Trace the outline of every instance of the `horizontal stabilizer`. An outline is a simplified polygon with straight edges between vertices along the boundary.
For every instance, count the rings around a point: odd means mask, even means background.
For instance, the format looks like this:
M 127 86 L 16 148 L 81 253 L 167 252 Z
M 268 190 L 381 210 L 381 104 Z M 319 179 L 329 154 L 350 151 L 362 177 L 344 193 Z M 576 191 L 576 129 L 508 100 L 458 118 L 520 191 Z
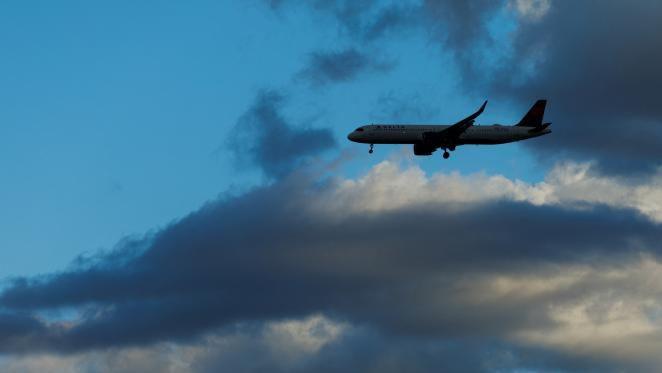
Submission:
M 549 127 L 551 125 L 551 121 L 550 123 L 545 123 L 541 125 L 530 130 L 529 133 L 537 133 L 542 131 Z

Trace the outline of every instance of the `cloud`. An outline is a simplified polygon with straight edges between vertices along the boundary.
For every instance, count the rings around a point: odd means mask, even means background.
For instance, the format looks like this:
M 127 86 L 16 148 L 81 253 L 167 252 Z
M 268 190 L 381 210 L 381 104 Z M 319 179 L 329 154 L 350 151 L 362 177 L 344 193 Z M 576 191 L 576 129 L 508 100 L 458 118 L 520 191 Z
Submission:
M 376 14 L 370 18 L 370 21 L 366 22 L 361 32 L 363 39 L 369 41 L 373 41 L 397 33 L 401 33 L 416 26 L 415 21 L 418 16 L 419 8 L 413 5 L 403 2 L 389 5 L 378 10 Z
M 512 367 L 523 362 L 515 357 L 510 347 L 506 344 L 406 339 L 385 335 L 362 327 L 356 327 L 318 315 L 301 318 L 270 322 L 246 330 L 245 326 L 239 326 L 233 331 L 210 333 L 195 342 L 161 343 L 146 347 L 125 347 L 63 355 L 44 353 L 16 356 L 0 360 L 0 369 L 4 372 L 78 372 L 101 371 L 125 372 L 144 371 L 175 372 L 207 372 L 230 371 L 257 372 L 330 372 L 361 371 L 365 372 L 416 371 L 435 371 L 439 369 L 468 372 L 492 370 L 498 368 Z
M 511 0 L 508 2 L 508 6 L 516 10 L 520 17 L 526 20 L 534 21 L 538 21 L 547 14 L 551 6 L 551 0 Z
M 502 291 L 495 290 L 494 296 L 509 294 L 531 298 L 546 299 L 549 306 L 548 313 L 553 322 L 553 327 L 518 331 L 512 336 L 517 340 L 528 345 L 541 346 L 569 354 L 589 357 L 597 361 L 613 360 L 630 366 L 629 370 L 648 371 L 659 370 L 662 360 L 656 353 L 662 347 L 661 326 L 656 316 L 662 309 L 662 303 L 657 300 L 662 289 L 657 285 L 662 272 L 659 261 L 645 257 L 638 261 L 626 263 L 619 267 L 610 269 L 585 267 L 567 268 L 560 273 L 545 278 L 541 275 L 528 275 L 518 279 L 492 279 L 490 287 L 503 287 Z
M 253 329 L 285 320 L 300 320 L 293 324 L 286 322 L 259 334 L 268 339 L 286 335 L 293 347 L 284 346 L 279 356 L 290 356 L 288 364 L 316 364 L 305 356 L 329 357 L 326 338 L 344 340 L 345 333 L 359 329 L 375 350 L 363 360 L 353 357 L 346 364 L 380 364 L 403 369 L 420 353 L 405 354 L 390 362 L 377 359 L 383 353 L 422 340 L 401 351 L 415 351 L 423 345 L 440 352 L 467 339 L 477 341 L 477 351 L 490 351 L 491 341 L 524 362 L 549 353 L 583 362 L 606 359 L 621 367 L 638 360 L 653 364 L 660 361 L 650 350 L 611 352 L 620 342 L 634 340 L 646 333 L 653 346 L 662 338 L 662 330 L 656 320 L 658 287 L 650 286 L 659 270 L 658 257 L 662 236 L 657 213 L 645 210 L 638 204 L 620 200 L 622 187 L 626 194 L 656 184 L 630 185 L 595 173 L 586 165 L 560 165 L 544 183 L 530 185 L 498 176 L 446 174 L 424 175 L 421 170 L 382 163 L 359 179 L 310 179 L 298 173 L 241 195 L 212 202 L 158 232 L 125 244 L 121 250 L 82 261 L 60 273 L 12 280 L 0 295 L 0 306 L 4 313 L 0 331 L 0 348 L 6 353 L 81 354 L 91 350 L 147 348 L 163 343 L 197 343 L 209 333 L 254 335 Z M 582 339 L 584 350 L 562 343 L 568 335 Z M 605 194 L 597 199 L 583 189 L 598 186 Z M 659 206 L 659 195 L 643 194 L 651 206 Z M 465 351 L 484 356 L 476 370 L 489 363 L 489 353 Z M 63 309 L 70 317 L 55 319 L 47 315 Z M 237 358 L 229 349 L 221 360 Z M 331 320 L 328 327 L 314 315 Z M 630 325 L 630 334 L 617 333 Z M 310 329 L 321 333 L 308 337 Z
M 476 44 L 486 40 L 489 41 L 489 31 L 487 25 L 487 18 L 493 15 L 502 6 L 497 2 L 486 0 L 473 0 L 469 1 L 449 0 L 434 1 L 430 0 L 423 3 L 424 10 L 431 29 L 437 29 L 437 34 L 431 35 L 442 41 L 448 46 L 454 49 L 455 53 L 460 53 L 464 50 L 471 48 Z M 472 27 L 467 27 L 467 25 L 472 25 Z
M 196 341 L 166 342 L 144 347 L 124 347 L 68 354 L 40 353 L 7 357 L 0 360 L 0 369 L 4 372 L 78 372 L 101 371 L 125 372 L 144 371 L 175 372 L 215 372 L 220 371 L 269 372 L 344 372 L 348 371 L 381 372 L 412 371 L 416 372 L 447 371 L 480 372 L 521 370 L 550 371 L 584 371 L 598 368 L 602 371 L 617 371 L 618 367 L 604 361 L 582 360 L 512 343 L 473 339 L 448 339 L 408 338 L 380 333 L 372 329 L 335 321 L 321 315 L 314 315 L 304 318 L 270 322 L 254 327 L 238 326 L 232 331 L 209 333 Z M 629 366 L 650 370 L 652 366 L 633 361 Z
M 307 67 L 299 73 L 300 77 L 305 79 L 313 86 L 320 86 L 334 82 L 347 82 L 353 80 L 359 75 L 370 72 L 380 72 L 390 70 L 392 65 L 385 62 L 376 61 L 376 59 L 361 52 L 354 48 L 349 48 L 340 51 L 320 52 L 315 52 L 311 54 Z
M 46 333 L 48 332 L 45 327 L 35 316 L 19 312 L 9 312 L 5 311 L 0 308 L 0 349 L 4 349 L 10 346 L 10 348 L 26 349 L 30 346 L 25 336 L 30 335 Z
M 268 177 L 277 178 L 288 173 L 311 157 L 335 146 L 335 141 L 330 129 L 320 129 L 303 126 L 298 127 L 288 122 L 281 112 L 285 100 L 283 95 L 276 91 L 266 90 L 258 93 L 254 103 L 239 119 L 230 134 L 227 144 L 239 164 L 247 164 L 259 167 Z
M 542 152 L 547 157 L 569 152 L 571 156 L 598 160 L 601 167 L 612 172 L 628 174 L 638 171 L 650 172 L 660 165 L 662 151 L 659 145 L 662 140 L 662 110 L 656 101 L 658 88 L 662 82 L 662 73 L 659 68 L 662 63 L 661 39 L 655 30 L 662 21 L 662 5 L 655 1 L 641 1 L 623 6 L 619 1 L 606 1 L 597 6 L 589 2 L 573 3 L 560 1 L 553 3 L 536 22 L 520 21 L 514 36 L 511 56 L 502 62 L 502 69 L 493 75 L 492 92 L 512 97 L 522 105 L 522 110 L 539 96 L 550 99 L 548 118 L 554 122 L 555 135 L 543 144 L 536 144 L 533 150 Z M 518 5 L 517 10 L 529 12 L 531 8 Z

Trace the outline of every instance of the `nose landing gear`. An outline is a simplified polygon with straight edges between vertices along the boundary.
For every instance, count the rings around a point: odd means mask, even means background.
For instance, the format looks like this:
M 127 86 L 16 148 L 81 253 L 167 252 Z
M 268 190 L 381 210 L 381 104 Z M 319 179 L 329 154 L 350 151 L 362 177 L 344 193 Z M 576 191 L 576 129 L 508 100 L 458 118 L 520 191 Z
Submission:
M 373 150 L 374 144 L 370 144 L 369 153 L 370 154 L 374 153 L 373 152 Z
M 444 151 L 443 156 L 444 159 L 448 159 L 450 157 L 450 153 L 448 151 Z

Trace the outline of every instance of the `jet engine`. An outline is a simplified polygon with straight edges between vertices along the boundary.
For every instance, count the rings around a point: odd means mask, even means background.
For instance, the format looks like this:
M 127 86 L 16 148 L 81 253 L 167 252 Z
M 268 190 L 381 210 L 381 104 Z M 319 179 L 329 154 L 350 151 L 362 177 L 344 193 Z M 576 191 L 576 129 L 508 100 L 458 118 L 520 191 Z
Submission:
M 418 144 L 414 144 L 413 149 L 415 155 L 420 156 L 427 156 L 432 154 L 437 149 L 434 147 L 426 144 L 420 143 L 416 143 Z

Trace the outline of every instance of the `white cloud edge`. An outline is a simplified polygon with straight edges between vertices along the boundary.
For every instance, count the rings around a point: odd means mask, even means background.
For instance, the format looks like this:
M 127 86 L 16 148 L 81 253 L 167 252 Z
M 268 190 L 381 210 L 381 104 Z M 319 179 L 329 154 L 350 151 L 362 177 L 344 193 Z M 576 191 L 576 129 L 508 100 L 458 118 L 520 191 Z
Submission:
M 462 174 L 458 172 L 427 174 L 415 164 L 404 167 L 399 162 L 386 160 L 376 165 L 364 175 L 354 179 L 339 179 L 326 195 L 316 199 L 315 203 L 320 210 L 336 214 L 388 211 L 407 207 L 424 206 L 431 203 L 447 204 L 453 208 L 468 208 L 477 203 L 504 201 L 524 202 L 536 206 L 558 206 L 566 208 L 589 208 L 595 206 L 607 206 L 612 208 L 633 210 L 657 224 L 662 223 L 662 170 L 644 180 L 630 183 L 622 179 L 599 174 L 595 171 L 592 163 L 563 162 L 554 166 L 541 183 L 529 183 L 516 179 L 512 180 L 502 175 L 489 175 L 485 173 Z
M 508 0 L 508 8 L 514 10 L 520 18 L 535 22 L 543 18 L 549 11 L 551 7 L 551 0 Z

